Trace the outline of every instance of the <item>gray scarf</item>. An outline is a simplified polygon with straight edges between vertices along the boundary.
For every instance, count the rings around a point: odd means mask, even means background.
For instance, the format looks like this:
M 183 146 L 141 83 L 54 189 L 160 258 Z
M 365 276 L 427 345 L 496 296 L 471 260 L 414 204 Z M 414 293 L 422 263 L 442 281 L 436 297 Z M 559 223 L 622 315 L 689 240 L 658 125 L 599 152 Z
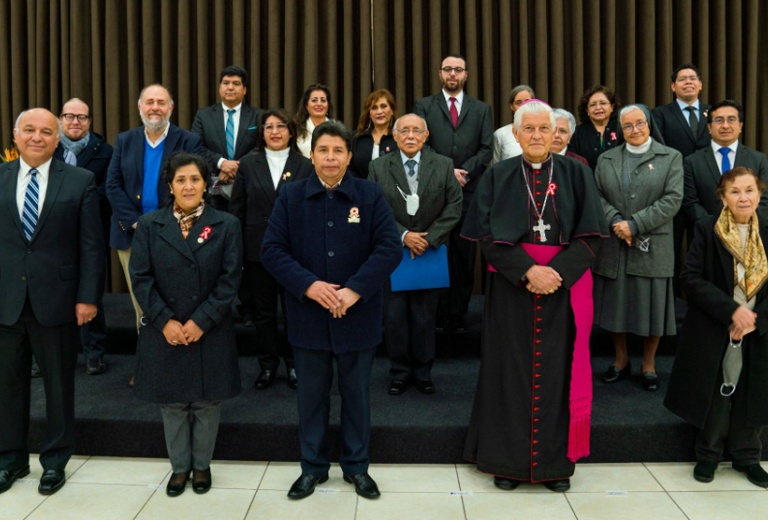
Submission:
M 73 141 L 66 136 L 62 133 L 60 137 L 60 141 L 65 150 L 69 151 L 76 156 L 80 154 L 85 148 L 88 144 L 90 139 L 90 131 L 86 136 L 81 139 L 77 141 Z

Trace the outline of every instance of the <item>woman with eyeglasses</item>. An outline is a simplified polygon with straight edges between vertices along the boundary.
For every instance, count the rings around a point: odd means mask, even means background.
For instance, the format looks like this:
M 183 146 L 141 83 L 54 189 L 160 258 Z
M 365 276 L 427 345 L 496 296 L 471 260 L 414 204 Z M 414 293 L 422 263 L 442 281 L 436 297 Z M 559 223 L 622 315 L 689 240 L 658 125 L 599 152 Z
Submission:
M 398 149 L 392 131 L 394 123 L 398 116 L 396 102 L 391 92 L 386 89 L 379 89 L 372 92 L 365 101 L 362 113 L 360 115 L 355 137 L 352 146 L 352 158 L 349 169 L 358 177 L 363 178 L 368 178 L 368 166 L 372 160 Z
M 578 115 L 581 122 L 576 128 L 569 145 L 570 149 L 575 153 L 587 159 L 590 166 L 594 171 L 597 165 L 597 158 L 605 151 L 616 147 L 623 143 L 624 139 L 616 115 L 621 106 L 618 96 L 606 86 L 598 85 L 587 89 L 581 97 L 578 106 Z
M 594 324 L 611 332 L 615 351 L 615 359 L 603 376 L 603 383 L 615 383 L 630 376 L 631 367 L 627 346 L 627 332 L 643 337 L 642 386 L 648 392 L 660 388 L 655 366 L 655 354 L 662 336 L 676 334 L 672 278 L 674 273 L 673 218 L 680 208 L 683 194 L 683 161 L 679 152 L 660 143 L 654 133 L 650 113 L 646 106 L 634 104 L 621 109 L 619 119 L 625 143 L 602 154 L 598 160 L 595 176 L 607 222 L 612 232 L 610 239 L 604 241 L 593 265 L 595 310 Z
M 491 165 L 511 157 L 522 155 L 522 149 L 514 135 L 512 130 L 513 124 L 511 123 L 496 130 L 493 135 L 493 156 Z M 521 84 L 511 89 L 508 100 L 509 106 L 513 119 L 516 110 L 526 101 L 536 97 L 533 88 L 527 85 Z
M 330 91 L 327 86 L 320 84 L 314 84 L 307 87 L 303 94 L 299 104 L 295 118 L 297 133 L 295 139 L 298 150 L 304 157 L 309 158 L 311 149 L 311 140 L 312 134 L 316 126 L 333 118 L 333 108 Z
M 242 159 L 235 179 L 230 205 L 230 212 L 238 218 L 242 227 L 244 259 L 243 277 L 239 292 L 241 304 L 239 310 L 246 325 L 254 325 L 259 339 L 259 353 L 260 373 L 255 382 L 256 389 L 261 390 L 268 388 L 274 382 L 282 357 L 286 365 L 288 385 L 295 390 L 298 384 L 291 350 L 286 341 L 278 336 L 277 308 L 280 289 L 277 283 L 261 264 L 260 249 L 279 190 L 285 184 L 308 177 L 313 170 L 310 160 L 302 156 L 296 148 L 296 126 L 289 114 L 281 108 L 271 108 L 262 113 L 259 129 L 260 152 L 251 152 Z

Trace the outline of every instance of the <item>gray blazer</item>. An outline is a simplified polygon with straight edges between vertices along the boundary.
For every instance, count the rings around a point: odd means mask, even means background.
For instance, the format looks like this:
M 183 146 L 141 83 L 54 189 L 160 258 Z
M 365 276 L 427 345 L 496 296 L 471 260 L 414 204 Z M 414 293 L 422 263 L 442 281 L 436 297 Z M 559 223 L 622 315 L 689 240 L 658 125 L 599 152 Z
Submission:
M 462 190 L 453 172 L 453 163 L 450 158 L 440 155 L 425 146 L 422 151 L 418 172 L 418 183 L 419 209 L 414 216 L 409 215 L 406 210 L 406 203 L 397 186 L 406 194 L 410 193 L 407 177 L 402 161 L 401 153 L 396 151 L 376 159 L 370 163 L 368 180 L 379 183 L 385 198 L 393 211 L 400 236 L 406 231 L 427 232 L 426 239 L 431 247 L 437 247 L 447 241 L 450 231 L 460 220 L 462 204 Z
M 610 226 L 616 216 L 634 221 L 641 237 L 650 237 L 650 247 L 648 252 L 644 252 L 635 247 L 628 248 L 626 274 L 649 277 L 673 277 L 674 271 L 673 218 L 680 208 L 683 196 L 683 163 L 681 153 L 654 141 L 631 176 L 629 200 L 624 199 L 622 184 L 622 158 L 626 144 L 605 152 L 599 157 L 595 173 L 596 182 L 608 225 Z M 622 241 L 612 233 L 611 239 L 604 241 L 593 267 L 595 273 L 614 280 L 618 275 L 619 258 Z
M 227 153 L 224 116 L 221 102 L 210 106 L 199 109 L 196 114 L 191 130 L 200 137 L 203 153 L 213 173 L 218 174 L 217 162 L 221 159 L 227 157 Z M 240 118 L 237 135 L 235 141 L 235 150 L 234 159 L 239 160 L 252 150 L 258 150 L 258 127 L 261 114 L 261 110 L 250 105 L 242 104 Z

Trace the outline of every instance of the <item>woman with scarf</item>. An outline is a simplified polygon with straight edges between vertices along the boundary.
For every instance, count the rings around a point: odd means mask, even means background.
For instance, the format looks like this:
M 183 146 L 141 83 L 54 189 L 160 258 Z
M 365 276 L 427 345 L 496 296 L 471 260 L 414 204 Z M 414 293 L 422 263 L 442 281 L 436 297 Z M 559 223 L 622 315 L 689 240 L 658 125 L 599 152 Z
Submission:
M 655 356 L 661 336 L 676 334 L 672 281 L 675 260 L 672 234 L 673 218 L 680 208 L 683 194 L 683 173 L 682 154 L 662 144 L 653 136 L 652 118 L 646 106 L 634 104 L 621 109 L 619 118 L 625 143 L 602 154 L 597 163 L 595 178 L 612 238 L 603 244 L 593 266 L 595 311 L 594 324 L 611 332 L 615 350 L 615 360 L 603 375 L 603 383 L 614 383 L 629 376 L 631 367 L 627 349 L 627 332 L 643 337 L 642 383 L 644 390 L 655 391 L 660 387 L 655 365 Z
M 760 487 L 768 487 L 768 474 L 760 465 L 762 447 L 760 438 L 762 426 L 768 423 L 768 359 L 768 261 L 765 248 L 768 232 L 765 223 L 760 223 L 756 211 L 765 185 L 754 171 L 744 167 L 736 167 L 722 175 L 716 192 L 725 205 L 720 216 L 698 221 L 680 281 L 688 297 L 688 311 L 683 327 L 665 401 L 668 409 L 699 429 L 695 442 L 696 464 L 692 475 L 698 482 L 711 482 L 726 450 L 731 454 L 733 469 L 745 474 L 750 482 Z
M 193 491 L 199 494 L 207 492 L 211 486 L 210 464 L 218 432 L 221 400 L 235 397 L 241 390 L 232 308 L 241 276 L 241 228 L 238 220 L 230 214 L 218 211 L 204 201 L 208 175 L 205 161 L 201 156 L 180 152 L 170 156 L 162 176 L 170 189 L 171 203 L 140 218 L 134 235 L 129 269 L 136 298 L 143 312 L 137 350 L 134 393 L 141 399 L 160 404 L 166 442 L 173 473 L 166 487 L 167 496 L 177 496 L 183 493 L 191 473 Z

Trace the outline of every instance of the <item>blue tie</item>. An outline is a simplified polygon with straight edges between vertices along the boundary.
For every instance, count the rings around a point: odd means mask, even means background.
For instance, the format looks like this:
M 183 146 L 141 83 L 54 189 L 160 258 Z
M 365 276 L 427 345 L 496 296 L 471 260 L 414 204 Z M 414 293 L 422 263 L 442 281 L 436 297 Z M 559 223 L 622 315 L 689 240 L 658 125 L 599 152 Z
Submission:
M 415 176 L 416 170 L 415 172 L 415 167 L 417 163 L 414 159 L 408 159 L 405 164 L 408 168 L 407 174 L 411 177 Z
M 718 150 L 722 155 L 721 174 L 725 173 L 731 169 L 730 161 L 729 160 L 728 153 L 730 152 L 730 148 L 726 147 L 723 147 Z
M 39 191 L 39 186 L 37 176 L 38 171 L 34 168 L 30 170 L 31 177 L 26 190 L 22 215 L 22 220 L 24 235 L 29 243 L 36 227 L 38 219 Z
M 228 118 L 226 124 L 226 129 L 225 131 L 226 135 L 227 155 L 230 160 L 234 159 L 235 151 L 235 146 L 234 123 L 233 114 L 235 113 L 235 109 L 228 109 Z

